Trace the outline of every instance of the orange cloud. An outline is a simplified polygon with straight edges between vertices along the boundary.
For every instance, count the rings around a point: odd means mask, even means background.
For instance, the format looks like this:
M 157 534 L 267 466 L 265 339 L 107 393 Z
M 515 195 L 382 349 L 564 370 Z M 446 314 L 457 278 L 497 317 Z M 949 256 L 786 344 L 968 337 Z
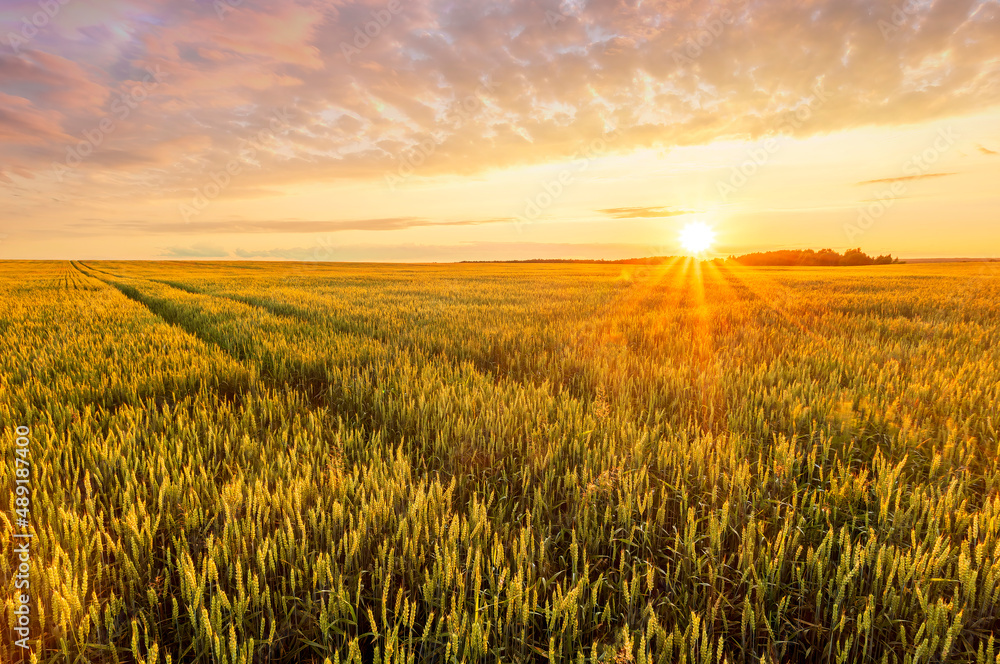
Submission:
M 277 220 L 273 221 L 225 221 L 186 223 L 182 222 L 149 222 L 137 221 L 115 222 L 101 226 L 101 232 L 112 232 L 116 234 L 182 234 L 186 235 L 231 233 L 248 234 L 275 233 L 285 234 L 342 232 L 347 231 L 393 231 L 411 228 L 435 226 L 446 227 L 473 226 L 513 222 L 513 218 L 466 219 L 438 221 L 416 217 L 394 217 L 388 218 L 324 221 Z M 77 234 L 86 234 L 93 223 L 71 226 Z
M 883 183 L 890 183 L 926 179 L 936 178 L 954 175 L 957 173 L 951 172 L 944 172 L 940 173 L 931 173 L 909 176 L 905 176 L 890 178 L 884 178 L 868 180 L 855 183 L 860 186 L 863 185 Z
M 291 5 L 246 1 L 218 13 L 212 3 L 161 3 L 133 0 L 90 11 L 88 24 L 77 15 L 73 32 L 56 30 L 34 38 L 31 53 L 0 62 L 0 76 L 21 81 L 15 94 L 30 100 L 37 113 L 60 112 L 68 133 L 93 125 L 113 93 L 151 66 L 163 67 L 167 81 L 132 119 L 151 145 L 162 145 L 167 137 L 199 131 L 211 140 L 196 154 L 177 153 L 177 167 L 148 173 L 151 183 L 184 187 L 203 176 L 190 166 L 192 160 L 212 168 L 226 162 L 246 129 L 265 123 L 271 107 L 291 105 L 299 119 L 275 157 L 263 164 L 262 175 L 275 183 L 345 177 L 374 178 L 395 167 L 403 154 L 431 140 L 434 147 L 419 169 L 422 174 L 465 173 L 572 156 L 613 127 L 621 130 L 612 149 L 699 144 L 725 138 L 756 138 L 779 131 L 804 136 L 867 124 L 896 125 L 958 114 L 1000 101 L 1000 91 L 982 71 L 981 63 L 1000 57 L 996 7 L 967 2 L 931 2 L 886 35 L 879 23 L 893 20 L 892 3 L 850 3 L 843 0 L 696 3 L 596 1 L 563 7 L 554 19 L 533 0 L 493 3 L 407 0 L 390 16 L 384 0 L 311 0 Z M 52 140 L 49 153 L 5 154 L 10 165 L 37 170 L 65 148 Z M 818 90 L 824 91 L 805 122 L 787 121 Z M 11 16 L 34 5 L 14 0 Z M 114 168 L 95 158 L 86 168 Z M 343 117 L 353 118 L 357 126 L 341 129 Z M 151 160 L 137 153 L 134 163 Z M 141 153 L 143 144 L 126 148 Z
M 130 196 L 157 204 L 156 224 L 174 213 L 166 207 L 189 197 L 242 152 L 246 142 L 270 127 L 276 109 L 288 109 L 291 120 L 264 143 L 224 197 L 229 202 L 270 192 L 384 179 L 405 170 L 416 177 L 465 176 L 563 160 L 587 160 L 593 142 L 614 132 L 606 151 L 619 154 L 790 134 L 802 138 L 862 127 L 896 127 L 967 115 L 1000 105 L 1000 87 L 987 63 L 1000 62 L 1000 9 L 996 4 L 962 0 L 921 3 L 902 21 L 894 21 L 893 1 L 799 0 L 693 2 L 598 0 L 583 2 L 399 0 L 399 11 L 386 13 L 389 0 L 300 0 L 292 4 L 245 0 L 238 3 L 96 0 L 85 7 L 71 3 L 17 55 L 0 43 L 0 165 L 0 192 L 9 214 L 29 215 L 53 201 L 88 201 L 96 218 L 108 211 L 99 204 Z M 46 174 L 107 117 L 123 93 L 135 87 L 150 68 L 164 73 L 163 82 L 138 101 L 51 196 Z M 8 0 L 0 21 L 0 37 L 21 28 L 20 16 L 37 11 L 37 0 Z M 686 212 L 662 208 L 607 208 L 601 212 L 616 219 L 669 217 Z M 137 222 L 124 232 L 173 232 Z M 370 213 L 396 219 L 407 213 L 394 210 Z M 429 221 L 430 212 L 412 212 Z
M 664 207 L 621 207 L 597 210 L 616 219 L 641 218 L 671 217 L 689 214 L 693 214 L 695 212 L 684 210 L 674 210 Z

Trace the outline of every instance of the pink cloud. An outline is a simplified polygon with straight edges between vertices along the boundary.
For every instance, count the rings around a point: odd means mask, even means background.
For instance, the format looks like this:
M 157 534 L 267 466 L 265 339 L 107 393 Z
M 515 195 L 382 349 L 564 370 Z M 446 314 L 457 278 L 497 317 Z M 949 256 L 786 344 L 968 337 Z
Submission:
M 148 68 L 159 68 L 166 77 L 82 168 L 113 172 L 148 165 L 147 184 L 164 191 L 182 191 L 230 159 L 246 136 L 267 127 L 275 108 L 292 107 L 296 119 L 259 156 L 259 168 L 245 177 L 244 187 L 344 177 L 380 177 L 396 168 L 407 151 L 429 140 L 434 148 L 421 165 L 422 174 L 461 173 L 570 156 L 613 127 L 620 129 L 612 150 L 705 143 L 724 138 L 754 138 L 773 133 L 816 134 L 863 125 L 896 125 L 968 113 L 1000 102 L 997 71 L 983 66 L 1000 58 L 1000 15 L 995 4 L 937 0 L 885 34 L 884 22 L 893 20 L 892 1 L 861 3 L 840 0 L 699 3 L 670 1 L 561 3 L 542 0 L 483 1 L 403 0 L 389 13 L 389 0 L 358 2 L 309 0 L 275 5 L 248 0 L 219 16 L 212 3 L 105 2 L 75 13 L 68 6 L 57 25 L 33 38 L 30 53 L 0 56 L 0 81 L 7 92 L 0 128 L 7 140 L 33 149 L 2 148 L 11 168 L 29 172 L 48 167 L 80 133 L 98 124 L 117 95 L 134 87 Z M 809 123 L 789 124 L 788 115 L 814 96 L 818 86 L 828 94 L 810 108 Z M 16 12 L 6 12 L 3 26 L 16 25 Z

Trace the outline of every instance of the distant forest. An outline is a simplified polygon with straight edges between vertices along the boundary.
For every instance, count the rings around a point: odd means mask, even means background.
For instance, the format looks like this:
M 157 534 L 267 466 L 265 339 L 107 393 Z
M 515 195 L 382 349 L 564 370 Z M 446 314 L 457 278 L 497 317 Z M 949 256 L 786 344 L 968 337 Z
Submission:
M 842 254 L 830 249 L 823 249 L 819 251 L 809 250 L 782 250 L 747 254 L 738 257 L 730 256 L 729 260 L 748 266 L 848 266 L 885 265 L 901 262 L 888 254 L 875 257 L 870 256 L 862 252 L 860 248 L 847 250 Z
M 850 266 L 883 265 L 901 262 L 889 254 L 875 257 L 868 256 L 858 248 L 848 250 L 841 254 L 830 249 L 814 250 L 782 250 L 753 253 L 740 256 L 730 256 L 727 261 L 747 266 Z M 464 263 L 574 263 L 597 264 L 657 265 L 677 260 L 675 256 L 654 256 L 652 257 L 623 259 L 615 260 L 591 259 L 538 259 L 487 261 L 460 261 Z M 722 264 L 723 259 L 714 259 L 713 263 Z

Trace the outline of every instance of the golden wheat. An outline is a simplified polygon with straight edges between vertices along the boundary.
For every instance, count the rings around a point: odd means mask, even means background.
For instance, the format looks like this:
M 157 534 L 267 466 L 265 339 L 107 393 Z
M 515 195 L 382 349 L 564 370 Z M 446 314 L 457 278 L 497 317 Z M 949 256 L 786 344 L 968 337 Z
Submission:
M 687 262 L 644 268 L 604 266 L 412 266 L 1 262 L 0 408 L 3 487 L 14 487 L 15 425 L 32 430 L 32 644 L 36 661 L 213 662 L 613 661 L 618 662 L 997 662 L 1000 625 L 1000 475 L 996 426 L 1000 391 L 1000 273 L 985 265 L 754 269 Z M 0 579 L 14 576 L 13 489 L 5 507 Z M 6 593 L 3 661 L 22 658 L 12 639 L 14 599 Z

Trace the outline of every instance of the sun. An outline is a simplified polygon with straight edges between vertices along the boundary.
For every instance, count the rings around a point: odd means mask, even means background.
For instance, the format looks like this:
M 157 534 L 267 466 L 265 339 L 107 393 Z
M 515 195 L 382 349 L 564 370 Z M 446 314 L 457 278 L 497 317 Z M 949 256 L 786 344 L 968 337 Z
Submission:
M 679 237 L 680 243 L 684 249 L 692 254 L 700 254 L 705 252 L 710 249 L 715 239 L 715 231 L 703 222 L 693 222 L 686 225 L 681 231 Z

